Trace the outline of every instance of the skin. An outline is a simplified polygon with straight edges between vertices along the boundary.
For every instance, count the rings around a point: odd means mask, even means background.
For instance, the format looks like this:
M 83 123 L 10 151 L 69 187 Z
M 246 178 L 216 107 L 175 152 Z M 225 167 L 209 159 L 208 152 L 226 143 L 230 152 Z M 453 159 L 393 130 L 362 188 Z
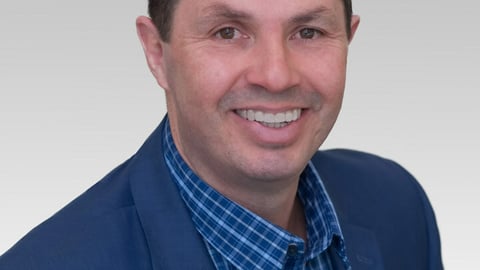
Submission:
M 296 196 L 299 177 L 309 160 L 326 138 L 335 122 L 341 107 L 344 89 L 348 47 L 350 40 L 346 34 L 342 1 L 337 0 L 180 0 L 174 15 L 171 40 L 167 43 L 161 40 L 155 27 L 148 17 L 137 18 L 137 32 L 142 43 L 150 70 L 166 94 L 168 113 L 175 143 L 182 156 L 197 175 L 222 194 L 275 224 L 305 238 L 305 223 L 302 206 Z M 302 110 L 300 118 L 280 128 L 273 128 L 243 118 L 236 112 L 248 109 L 273 114 L 298 109 Z M 354 34 L 359 22 L 359 17 L 353 16 L 351 28 Z

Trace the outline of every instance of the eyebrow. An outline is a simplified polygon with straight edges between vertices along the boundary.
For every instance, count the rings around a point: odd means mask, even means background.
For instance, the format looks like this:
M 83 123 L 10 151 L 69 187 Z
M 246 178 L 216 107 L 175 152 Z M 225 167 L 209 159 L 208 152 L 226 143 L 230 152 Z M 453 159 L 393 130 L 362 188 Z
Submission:
M 251 15 L 247 13 L 242 11 L 236 10 L 224 4 L 220 3 L 216 3 L 216 4 L 211 5 L 203 9 L 201 13 L 204 14 L 204 18 L 199 22 L 208 22 L 214 20 L 220 19 L 241 20 L 248 20 L 252 18 L 252 16 Z
M 289 22 L 293 24 L 303 24 L 318 20 L 320 20 L 324 21 L 330 25 L 335 25 L 336 21 L 336 18 L 332 11 L 333 10 L 328 9 L 324 7 L 320 7 L 312 10 L 310 10 L 295 16 L 290 19 Z

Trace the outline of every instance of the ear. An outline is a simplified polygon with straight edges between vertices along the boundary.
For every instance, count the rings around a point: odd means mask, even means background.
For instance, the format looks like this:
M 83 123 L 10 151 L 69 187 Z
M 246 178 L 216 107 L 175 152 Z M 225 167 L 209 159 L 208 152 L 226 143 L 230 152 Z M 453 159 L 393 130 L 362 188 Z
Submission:
M 357 15 L 352 15 L 350 28 L 351 30 L 349 40 L 349 44 L 352 41 L 358 27 L 360 23 L 360 17 Z
M 163 48 L 165 44 L 161 39 L 157 29 L 152 20 L 145 16 L 141 16 L 136 19 L 136 24 L 137 34 L 141 42 L 148 65 L 151 72 L 155 78 L 158 84 L 164 89 L 168 89 L 168 86 L 166 78 Z

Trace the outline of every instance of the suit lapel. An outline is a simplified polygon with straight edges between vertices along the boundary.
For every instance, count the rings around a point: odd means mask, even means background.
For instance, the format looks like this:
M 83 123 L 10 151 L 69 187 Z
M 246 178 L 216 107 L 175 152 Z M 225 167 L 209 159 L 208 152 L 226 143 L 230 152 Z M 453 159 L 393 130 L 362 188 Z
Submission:
M 351 175 L 343 168 L 334 163 L 320 152 L 314 156 L 312 160 L 320 176 L 326 190 L 334 206 L 344 238 L 346 247 L 347 255 L 354 270 L 377 270 L 384 269 L 383 262 L 379 247 L 374 232 L 354 222 L 353 214 L 357 215 L 362 212 L 362 202 L 358 200 L 357 191 L 355 187 L 355 175 Z M 331 254 L 340 269 L 344 269 L 343 265 L 337 254 Z
M 353 270 L 384 270 L 383 265 L 377 243 L 373 234 L 369 231 L 353 225 L 343 224 L 342 231 L 345 239 L 345 243 L 347 251 L 347 255 Z M 334 246 L 331 246 L 328 251 L 332 262 L 333 269 L 338 270 L 348 270 L 345 266 L 341 258 L 338 254 Z
M 214 269 L 210 256 L 201 237 L 196 230 L 191 219 L 189 212 L 179 194 L 177 187 L 170 178 L 163 156 L 162 133 L 164 121 L 150 137 L 135 156 L 130 169 L 130 183 L 133 197 L 151 255 L 152 269 L 166 270 L 171 269 Z
M 375 236 L 372 231 L 363 228 L 355 225 L 347 224 L 341 224 L 342 232 L 344 236 L 347 251 L 347 255 L 354 270 L 384 270 L 381 254 Z

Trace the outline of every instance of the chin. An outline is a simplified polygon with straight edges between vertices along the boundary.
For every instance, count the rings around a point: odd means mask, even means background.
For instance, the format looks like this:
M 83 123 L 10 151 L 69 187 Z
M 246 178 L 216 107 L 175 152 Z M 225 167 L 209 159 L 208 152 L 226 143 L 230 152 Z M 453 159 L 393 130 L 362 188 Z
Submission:
M 279 159 L 278 156 L 274 158 L 267 158 L 260 160 L 258 160 L 252 164 L 247 165 L 246 169 L 247 175 L 254 179 L 258 179 L 264 181 L 273 181 L 290 178 L 298 178 L 308 162 L 308 160 L 303 161 L 295 161 L 291 159 L 284 159 L 286 158 Z

